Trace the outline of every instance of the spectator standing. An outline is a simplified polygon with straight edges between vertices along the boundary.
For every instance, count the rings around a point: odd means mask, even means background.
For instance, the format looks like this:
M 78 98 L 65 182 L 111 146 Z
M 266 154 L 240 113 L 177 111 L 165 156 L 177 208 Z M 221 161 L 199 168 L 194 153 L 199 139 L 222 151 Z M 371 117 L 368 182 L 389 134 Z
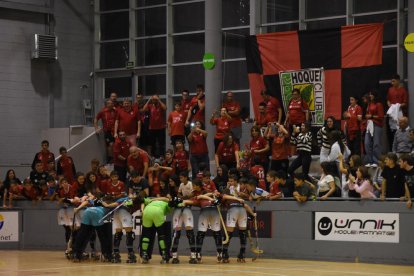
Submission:
M 238 169 L 240 167 L 239 154 L 239 148 L 238 144 L 234 141 L 233 137 L 231 134 L 227 134 L 219 145 L 217 150 L 215 154 L 215 159 L 216 167 L 218 167 L 222 164 L 225 164 L 229 169 L 236 168 Z
M 289 159 L 288 161 L 289 153 L 289 136 L 288 132 L 283 125 L 277 123 L 272 125 L 267 129 L 265 137 L 272 141 L 271 146 L 271 165 L 270 169 L 276 171 L 283 170 L 286 174 L 289 166 Z
M 289 124 L 288 125 L 292 128 L 296 126 L 300 126 L 302 123 L 310 121 L 309 120 L 309 109 L 308 105 L 305 100 L 302 99 L 300 92 L 300 90 L 296 88 L 295 87 L 292 91 L 292 97 L 289 103 L 288 107 L 288 111 L 286 115 L 285 125 Z
M 329 151 L 330 153 L 331 146 L 329 138 L 330 132 L 336 130 L 335 126 L 334 125 L 335 118 L 333 116 L 329 116 L 326 120 L 325 125 L 318 131 L 317 135 L 317 139 L 318 145 L 320 148 L 320 163 L 327 161 L 328 161 Z
M 217 150 L 218 146 L 223 140 L 226 135 L 230 133 L 231 129 L 231 127 L 232 117 L 227 113 L 227 109 L 223 107 L 222 107 L 220 111 L 220 117 L 216 117 L 217 113 L 215 112 L 213 113 L 209 123 L 216 126 L 216 132 L 214 138 L 215 153 Z
M 240 114 L 241 110 L 240 103 L 234 100 L 234 95 L 231 91 L 227 91 L 225 101 L 223 102 L 222 107 L 226 108 L 227 112 L 227 114 L 231 116 L 230 129 L 234 136 L 236 141 L 239 142 L 242 136 L 242 120 Z
M 258 109 L 259 112 L 257 117 L 256 117 L 254 121 L 254 125 L 259 127 L 261 129 L 261 133 L 262 135 L 265 131 L 268 125 L 271 121 L 269 120 L 271 120 L 270 116 L 266 113 L 266 106 L 267 106 L 265 102 L 260 102 Z
M 382 152 L 382 137 L 384 114 L 384 109 L 382 104 L 379 100 L 376 91 L 370 91 L 370 98 L 365 117 L 366 117 L 367 121 L 367 129 L 364 142 L 365 142 L 366 158 L 366 166 L 371 167 L 377 167 L 378 161 Z
M 176 141 L 178 140 L 185 141 L 185 122 L 187 113 L 186 115 L 182 109 L 182 105 L 178 102 L 177 101 L 174 105 L 174 111 L 170 112 L 168 117 L 167 124 L 168 134 L 170 137 L 171 143 L 175 148 Z
M 410 153 L 412 149 L 413 145 L 413 141 L 411 141 L 409 133 L 410 133 L 410 128 L 408 124 L 408 118 L 406 117 L 401 117 L 398 122 L 399 124 L 399 129 L 395 132 L 392 147 L 392 152 L 399 154 L 406 153 Z
M 165 104 L 161 100 L 158 95 L 153 95 L 147 102 L 143 107 L 143 111 L 149 111 L 149 123 L 150 145 L 150 154 L 158 158 L 163 155 L 165 151 L 166 119 L 165 111 L 167 109 Z
M 270 96 L 270 94 L 266 91 L 262 91 L 261 94 L 265 103 L 266 103 L 266 113 L 268 114 L 270 123 L 271 122 L 276 122 L 280 124 L 281 123 L 282 115 L 282 109 L 280 104 L 277 98 Z
M 361 132 L 360 123 L 362 119 L 362 108 L 358 104 L 356 97 L 352 96 L 350 98 L 350 104 L 347 110 L 344 114 L 344 119 L 346 120 L 345 125 L 346 132 L 347 144 L 353 155 L 355 154 L 360 155 L 361 153 Z
M 305 176 L 308 177 L 310 165 L 312 159 L 311 155 L 312 145 L 312 134 L 309 128 L 309 123 L 303 123 L 300 128 L 296 127 L 293 131 L 294 131 L 291 136 L 291 143 L 296 145 L 297 152 L 297 156 L 290 165 L 288 169 L 288 173 L 293 177 L 295 170 L 302 166 L 302 171 Z
M 132 107 L 132 103 L 130 99 L 125 99 L 123 102 L 123 107 L 118 109 L 117 115 L 115 123 L 114 137 L 117 138 L 118 136 L 118 132 L 122 130 L 126 133 L 127 137 L 126 138 L 131 145 L 136 145 L 136 140 L 140 138 L 141 128 L 141 124 L 139 112 L 135 111 Z
M 396 108 L 401 110 L 404 116 L 408 116 L 408 91 L 402 86 L 400 76 L 396 73 L 391 80 L 391 87 L 388 88 L 387 95 L 387 105 L 389 109 L 394 105 L 400 105 Z M 392 141 L 393 143 L 395 133 L 397 129 L 396 121 L 390 116 L 388 120 L 388 137 L 390 149 L 392 146 Z
M 208 149 L 207 145 L 206 140 L 208 133 L 202 128 L 202 124 L 200 121 L 196 121 L 194 126 L 191 128 L 191 132 L 187 137 L 189 142 L 190 154 L 190 160 L 192 171 L 192 176 L 194 180 L 199 170 L 201 162 L 202 163 L 206 164 L 208 167 L 207 169 L 209 170 L 209 162 Z
M 41 143 L 41 151 L 37 153 L 36 153 L 31 166 L 32 170 L 35 170 L 36 163 L 40 161 L 43 165 L 43 170 L 46 170 L 48 167 L 48 163 L 52 161 L 54 165 L 55 159 L 55 157 L 53 153 L 49 151 L 49 143 L 47 140 L 43 140 Z
M 255 162 L 255 165 L 261 165 L 263 168 L 266 176 L 268 170 L 269 164 L 269 159 L 268 155 L 269 151 L 270 148 L 269 143 L 265 138 L 260 135 L 260 131 L 259 127 L 255 126 L 254 125 L 251 129 L 251 138 L 249 146 L 249 149 L 251 153 L 251 158 L 253 158 L 257 157 L 257 162 Z
M 190 127 L 190 123 L 194 123 L 199 120 L 204 126 L 205 122 L 205 101 L 204 86 L 200 84 L 196 86 L 196 96 L 194 96 L 191 100 L 190 104 L 190 108 L 188 112 L 185 125 Z
M 127 161 L 129 154 L 129 150 L 131 146 L 130 142 L 126 140 L 126 135 L 125 131 L 120 130 L 118 136 L 113 145 L 114 163 L 114 170 L 118 173 L 119 179 L 123 182 L 127 181 L 126 180 L 127 171 L 128 171 Z
M 72 157 L 68 156 L 66 147 L 59 147 L 59 152 L 61 156 L 57 163 L 57 174 L 64 177 L 71 183 L 74 181 L 76 170 Z
M 94 119 L 94 125 L 96 134 L 97 133 L 103 132 L 107 148 L 107 152 L 108 162 L 112 155 L 112 145 L 114 141 L 115 126 L 115 122 L 117 117 L 117 113 L 116 109 L 112 100 L 108 99 L 105 103 L 105 107 L 100 110 Z M 102 122 L 102 128 L 98 127 L 98 123 L 100 119 Z

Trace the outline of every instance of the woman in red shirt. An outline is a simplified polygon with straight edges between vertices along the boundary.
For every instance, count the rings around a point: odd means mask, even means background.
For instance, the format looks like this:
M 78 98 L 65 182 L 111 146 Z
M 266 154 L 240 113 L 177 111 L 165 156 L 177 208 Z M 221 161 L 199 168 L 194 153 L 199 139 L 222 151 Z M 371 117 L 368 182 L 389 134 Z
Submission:
M 303 123 L 309 120 L 309 116 L 308 107 L 307 103 L 302 99 L 299 89 L 295 88 L 292 92 L 292 97 L 289 104 L 288 109 L 288 111 L 286 115 L 285 126 L 287 122 L 291 127 L 295 126 L 299 126 Z
M 230 133 L 231 127 L 231 123 L 232 119 L 230 115 L 227 113 L 227 109 L 223 107 L 220 111 L 220 117 L 216 117 L 217 112 L 215 111 L 212 115 L 212 116 L 210 120 L 210 124 L 216 126 L 216 133 L 214 137 L 214 141 L 215 151 L 216 153 L 219 144 L 223 141 L 224 136 L 229 133 Z
M 259 163 L 255 163 L 255 165 L 262 165 L 264 169 L 266 174 L 268 170 L 268 165 L 269 161 L 268 154 L 270 147 L 268 142 L 265 138 L 260 135 L 260 130 L 258 126 L 253 126 L 251 129 L 251 137 L 250 146 L 249 146 L 252 156 L 253 159 L 257 155 Z
M 200 163 L 205 163 L 209 171 L 209 162 L 208 149 L 207 145 L 206 140 L 208 133 L 204 130 L 200 121 L 196 121 L 194 126 L 191 128 L 191 132 L 187 137 L 189 142 L 190 156 L 190 160 L 192 171 L 192 176 L 194 179 L 199 171 Z
M 344 112 L 344 119 L 348 121 L 346 121 L 346 134 L 347 142 L 348 146 L 352 153 L 353 156 L 355 154 L 360 155 L 361 153 L 361 130 L 360 125 L 362 118 L 362 108 L 358 104 L 358 100 L 354 96 L 350 96 L 350 104 L 346 112 Z
M 237 143 L 235 143 L 234 139 L 232 135 L 233 134 L 227 134 L 219 145 L 217 150 L 215 154 L 215 159 L 216 167 L 218 167 L 223 164 L 225 164 L 229 169 L 234 168 L 240 168 L 239 151 L 239 147 Z
M 369 96 L 369 102 L 366 113 L 365 117 L 367 120 L 367 128 L 364 141 L 365 145 L 366 155 L 366 166 L 371 167 L 377 167 L 380 157 L 382 153 L 382 136 L 384 117 L 384 109 L 382 103 L 378 99 L 376 91 L 370 91 Z
M 283 125 L 279 124 L 275 124 L 270 127 L 266 131 L 265 135 L 268 139 L 272 139 L 272 147 L 271 145 L 272 152 L 271 165 L 270 170 L 277 171 L 282 170 L 287 172 L 289 166 L 289 162 L 288 158 L 289 154 L 289 139 L 290 139 L 288 131 L 285 129 Z

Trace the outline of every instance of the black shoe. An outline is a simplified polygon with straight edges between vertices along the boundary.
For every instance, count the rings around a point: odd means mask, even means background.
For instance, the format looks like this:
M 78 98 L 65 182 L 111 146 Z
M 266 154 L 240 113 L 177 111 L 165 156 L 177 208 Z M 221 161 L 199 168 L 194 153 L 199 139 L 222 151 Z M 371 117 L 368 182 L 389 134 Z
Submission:
M 226 251 L 222 253 L 222 263 L 229 263 L 229 256 L 227 251 Z
M 121 261 L 121 257 L 119 253 L 117 252 L 118 253 L 113 253 L 112 258 L 112 263 L 120 263 Z
M 202 257 L 201 253 L 196 253 L 196 259 L 198 264 L 202 264 Z
M 141 259 L 141 263 L 144 264 L 148 264 L 149 262 L 149 258 L 148 254 L 144 252 L 145 253 L 142 253 Z
M 241 263 L 245 263 L 246 261 L 245 262 L 245 257 L 243 253 L 239 253 L 239 255 L 237 257 L 237 262 Z

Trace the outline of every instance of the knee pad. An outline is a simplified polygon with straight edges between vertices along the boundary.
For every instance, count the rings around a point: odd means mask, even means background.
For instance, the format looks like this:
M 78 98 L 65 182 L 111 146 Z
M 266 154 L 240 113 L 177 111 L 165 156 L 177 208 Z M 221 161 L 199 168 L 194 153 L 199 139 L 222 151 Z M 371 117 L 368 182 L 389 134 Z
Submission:
M 246 243 L 247 235 L 247 230 L 239 230 L 239 233 L 240 243 L 243 247 L 243 244 L 245 247 Z
M 121 232 L 116 232 L 114 236 L 114 247 L 118 247 L 119 248 L 120 243 L 122 239 L 123 233 Z
M 186 235 L 188 239 L 189 245 L 192 246 L 195 244 L 195 238 L 194 231 L 192 230 L 186 230 Z
M 133 243 L 135 239 L 135 233 L 132 231 L 128 232 L 126 232 L 126 243 L 127 247 L 132 247 L 133 245 Z
M 204 238 L 206 234 L 206 232 L 200 231 L 197 232 L 196 242 L 199 247 L 201 247 L 203 243 Z
M 178 245 L 179 244 L 179 240 L 181 236 L 181 231 L 177 230 L 176 232 L 175 230 L 174 245 Z

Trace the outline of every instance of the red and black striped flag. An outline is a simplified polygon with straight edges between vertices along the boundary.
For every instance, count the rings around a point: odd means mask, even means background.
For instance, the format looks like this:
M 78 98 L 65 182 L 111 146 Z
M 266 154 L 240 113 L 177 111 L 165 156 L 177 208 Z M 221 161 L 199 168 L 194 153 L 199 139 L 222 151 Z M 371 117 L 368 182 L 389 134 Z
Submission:
M 262 99 L 259 92 L 266 90 L 278 98 L 282 103 L 279 74 L 281 71 L 323 67 L 325 71 L 325 118 L 331 115 L 339 120 L 343 111 L 348 107 L 350 96 L 360 97 L 371 89 L 379 86 L 379 68 L 382 63 L 383 24 L 362 24 L 331 29 L 311 31 L 295 31 L 255 35 L 247 37 L 246 46 L 247 69 L 252 99 L 256 116 L 259 103 Z

